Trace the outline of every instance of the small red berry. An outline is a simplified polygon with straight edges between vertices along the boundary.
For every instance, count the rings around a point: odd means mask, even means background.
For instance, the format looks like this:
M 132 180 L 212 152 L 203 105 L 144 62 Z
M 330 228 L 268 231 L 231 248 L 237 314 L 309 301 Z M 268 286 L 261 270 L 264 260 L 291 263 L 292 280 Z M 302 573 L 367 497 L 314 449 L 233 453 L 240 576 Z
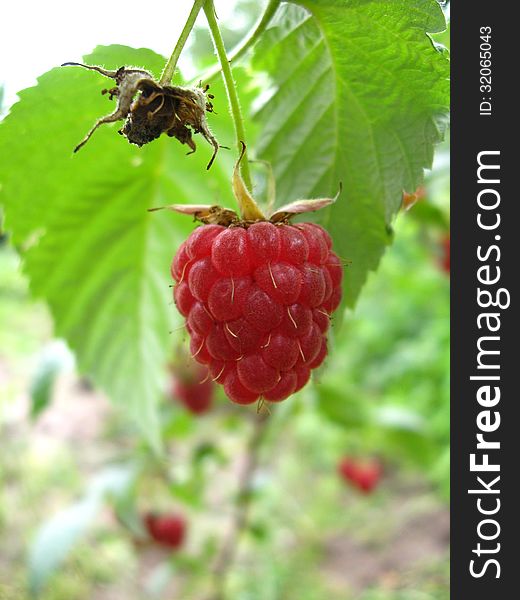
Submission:
M 174 257 L 171 272 L 175 281 L 174 298 L 180 312 L 187 320 L 187 328 L 191 338 L 190 347 L 193 358 L 208 367 L 213 379 L 222 385 L 229 398 L 238 404 L 251 404 L 261 397 L 274 402 L 282 400 L 299 390 L 308 382 L 311 370 L 320 366 L 327 356 L 327 333 L 331 315 L 341 302 L 343 269 L 340 260 L 332 250 L 332 238 L 321 226 L 311 223 L 272 222 L 260 220 L 252 224 L 245 221 L 228 226 L 205 224 L 195 229 Z
M 344 457 L 340 462 L 338 466 L 339 473 L 344 480 L 362 492 L 367 494 L 371 493 L 380 481 L 382 474 L 382 468 L 380 463 L 376 460 L 364 461 L 360 461 L 354 458 L 348 457 Z
M 214 391 L 214 384 L 207 368 L 191 360 L 186 367 L 184 364 L 182 369 L 176 367 L 172 368 L 172 372 L 171 394 L 173 398 L 181 402 L 187 410 L 194 414 L 201 414 L 207 412 L 212 406 Z
M 144 516 L 144 525 L 150 537 L 158 544 L 171 549 L 177 549 L 182 545 L 185 537 L 186 529 L 186 522 L 182 516 L 174 514 L 164 514 L 160 515 L 153 513 L 146 513 Z

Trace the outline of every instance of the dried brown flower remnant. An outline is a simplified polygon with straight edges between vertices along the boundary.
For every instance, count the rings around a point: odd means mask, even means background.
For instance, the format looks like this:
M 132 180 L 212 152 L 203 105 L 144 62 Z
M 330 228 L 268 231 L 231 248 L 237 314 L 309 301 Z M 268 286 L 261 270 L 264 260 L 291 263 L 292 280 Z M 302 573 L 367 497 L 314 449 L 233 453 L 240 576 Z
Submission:
M 98 119 L 82 141 L 75 147 L 74 152 L 78 151 L 90 138 L 94 132 L 100 125 L 126 119 L 125 123 L 119 133 L 125 136 L 130 143 L 141 146 L 156 139 L 163 133 L 176 138 L 182 143 L 188 145 L 192 154 L 197 149 L 192 137 L 193 133 L 201 133 L 214 149 L 212 157 L 207 167 L 209 170 L 219 148 L 218 142 L 210 130 L 206 121 L 205 112 L 212 112 L 212 104 L 207 100 L 213 96 L 206 96 L 208 87 L 187 87 L 160 85 L 148 71 L 132 67 L 122 67 L 113 71 L 96 66 L 70 62 L 61 66 L 77 66 L 96 71 L 107 77 L 114 79 L 117 87 L 102 90 L 102 94 L 108 94 L 110 99 L 117 97 L 117 108 L 110 114 Z

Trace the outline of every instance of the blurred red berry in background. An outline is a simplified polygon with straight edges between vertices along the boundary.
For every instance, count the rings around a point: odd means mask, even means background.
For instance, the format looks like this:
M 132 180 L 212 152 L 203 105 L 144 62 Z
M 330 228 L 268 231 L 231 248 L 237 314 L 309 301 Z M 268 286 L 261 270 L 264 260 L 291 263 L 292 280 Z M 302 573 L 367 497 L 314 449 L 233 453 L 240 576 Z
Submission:
M 377 460 L 373 459 L 368 461 L 350 457 L 345 457 L 340 462 L 338 466 L 338 470 L 342 478 L 351 485 L 362 492 L 367 494 L 372 492 L 380 481 L 382 474 L 382 466 Z
M 172 397 L 182 403 L 187 410 L 194 414 L 202 414 L 210 410 L 212 406 L 215 385 L 209 374 L 207 367 L 200 365 L 189 358 L 189 363 L 182 369 L 176 366 L 172 370 L 172 378 L 170 392 Z
M 186 522 L 182 516 L 175 514 L 166 514 L 146 513 L 143 518 L 146 529 L 151 538 L 160 545 L 173 549 L 179 548 L 183 543 L 186 531 Z

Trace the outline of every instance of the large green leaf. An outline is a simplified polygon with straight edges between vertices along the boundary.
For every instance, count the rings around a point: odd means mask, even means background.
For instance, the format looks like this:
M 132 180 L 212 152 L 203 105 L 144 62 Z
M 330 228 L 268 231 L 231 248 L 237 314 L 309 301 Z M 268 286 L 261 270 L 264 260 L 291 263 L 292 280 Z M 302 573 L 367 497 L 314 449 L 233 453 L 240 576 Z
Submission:
M 187 148 L 171 138 L 160 139 L 141 149 L 130 145 L 116 133 L 119 124 L 100 128 L 85 147 L 74 156 L 72 150 L 97 118 L 113 110 L 113 105 L 99 91 L 110 82 L 98 74 L 78 68 L 56 68 L 39 78 L 37 86 L 20 92 L 20 100 L 0 126 L 0 202 L 5 206 L 5 226 L 22 255 L 33 294 L 46 300 L 54 317 L 56 334 L 66 339 L 77 356 L 80 369 L 92 375 L 97 383 L 133 415 L 156 446 L 158 429 L 155 406 L 163 384 L 165 362 L 174 340 L 171 334 L 175 312 L 171 304 L 169 269 L 173 253 L 193 225 L 187 217 L 165 212 L 148 213 L 147 208 L 176 202 L 229 203 L 232 154 L 221 152 L 210 172 L 205 168 L 212 150 L 201 137 L 196 155 L 185 157 Z M 127 64 L 141 65 L 158 75 L 165 59 L 148 50 L 111 46 L 99 48 L 84 61 L 112 68 Z M 222 144 L 232 144 L 232 126 L 225 107 L 225 93 L 218 83 L 214 90 L 218 115 L 211 120 Z
M 345 279 L 347 304 L 353 305 L 369 271 L 375 269 L 392 235 L 392 218 L 400 207 L 403 190 L 414 191 L 423 179 L 423 168 L 431 167 L 434 144 L 442 139 L 446 122 L 448 99 L 448 63 L 446 54 L 435 48 L 426 32 L 437 32 L 445 29 L 445 20 L 437 0 L 295 0 L 299 5 L 283 4 L 255 51 L 254 66 L 270 74 L 271 85 L 256 115 L 262 133 L 257 148 L 259 156 L 272 162 L 276 178 L 278 201 L 284 204 L 292 199 L 335 194 L 341 181 L 344 191 L 335 205 L 323 213 L 322 220 L 333 235 L 337 252 L 352 263 Z

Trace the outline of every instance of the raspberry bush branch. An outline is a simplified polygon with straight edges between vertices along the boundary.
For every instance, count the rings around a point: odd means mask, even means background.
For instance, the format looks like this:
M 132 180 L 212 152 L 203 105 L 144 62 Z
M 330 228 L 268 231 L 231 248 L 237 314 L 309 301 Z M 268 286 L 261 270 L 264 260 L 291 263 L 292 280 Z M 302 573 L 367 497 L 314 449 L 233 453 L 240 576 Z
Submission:
M 257 24 L 253 28 L 249 34 L 245 36 L 243 40 L 228 53 L 228 60 L 231 62 L 237 61 L 245 55 L 255 44 L 260 38 L 266 29 L 281 3 L 281 0 L 270 0 L 267 5 Z M 202 76 L 203 81 L 208 82 L 212 80 L 222 71 L 220 65 L 215 65 Z
M 235 511 L 232 518 L 227 535 L 224 540 L 216 557 L 212 570 L 214 593 L 208 600 L 223 600 L 227 597 L 225 593 L 227 577 L 233 565 L 238 549 L 240 538 L 247 527 L 252 498 L 252 483 L 258 467 L 260 450 L 267 431 L 270 417 L 265 414 L 256 416 L 252 433 L 245 456 L 245 460 L 238 484 Z
M 232 184 L 233 192 L 238 204 L 241 218 L 245 221 L 252 221 L 265 220 L 265 217 L 259 208 L 256 202 L 245 185 L 244 181 L 240 174 L 240 165 L 244 158 L 246 151 L 246 147 L 243 141 L 241 144 L 241 153 L 233 171 Z
M 172 53 L 166 64 L 159 81 L 160 84 L 165 85 L 170 84 L 174 76 L 177 63 L 184 47 L 194 26 L 196 19 L 206 0 L 195 0 L 185 25 Z
M 217 55 L 221 66 L 222 74 L 227 93 L 232 117 L 234 124 L 236 136 L 236 142 L 239 155 L 241 157 L 243 150 L 243 146 L 246 142 L 244 123 L 242 115 L 237 91 L 230 64 L 220 30 L 217 22 L 213 0 L 207 0 L 204 6 L 204 10 Z M 248 190 L 252 191 L 252 183 L 247 156 L 247 151 L 245 151 L 241 165 L 241 171 L 244 182 Z

